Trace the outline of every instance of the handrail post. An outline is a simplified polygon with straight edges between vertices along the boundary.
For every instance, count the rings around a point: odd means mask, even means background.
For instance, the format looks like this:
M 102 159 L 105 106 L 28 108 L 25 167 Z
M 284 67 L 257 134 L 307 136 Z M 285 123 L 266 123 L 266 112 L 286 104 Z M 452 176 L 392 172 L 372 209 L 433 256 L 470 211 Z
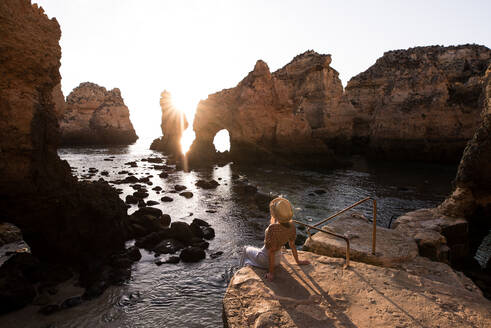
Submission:
M 346 238 L 346 241 L 345 239 L 347 245 L 346 248 L 346 257 L 345 268 L 348 268 L 350 264 L 350 243 L 348 238 Z
M 376 199 L 372 198 L 373 202 L 373 223 L 372 242 L 372 254 L 375 255 L 376 249 L 376 228 L 377 210 L 377 204 Z

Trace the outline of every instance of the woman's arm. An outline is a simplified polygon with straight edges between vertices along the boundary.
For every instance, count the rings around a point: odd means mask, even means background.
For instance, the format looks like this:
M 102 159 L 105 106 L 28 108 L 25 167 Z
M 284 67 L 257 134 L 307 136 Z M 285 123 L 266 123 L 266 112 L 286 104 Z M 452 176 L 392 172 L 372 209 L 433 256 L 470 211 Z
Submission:
M 290 240 L 289 243 L 289 245 L 292 251 L 293 256 L 295 260 L 298 265 L 306 265 L 311 263 L 309 261 L 305 261 L 299 260 L 298 256 L 298 252 L 297 251 L 296 246 L 293 240 Z
M 269 269 L 268 273 L 266 274 L 266 278 L 270 281 L 272 281 L 274 278 L 275 259 L 275 252 L 278 250 L 268 249 L 267 248 L 268 253 L 268 257 Z

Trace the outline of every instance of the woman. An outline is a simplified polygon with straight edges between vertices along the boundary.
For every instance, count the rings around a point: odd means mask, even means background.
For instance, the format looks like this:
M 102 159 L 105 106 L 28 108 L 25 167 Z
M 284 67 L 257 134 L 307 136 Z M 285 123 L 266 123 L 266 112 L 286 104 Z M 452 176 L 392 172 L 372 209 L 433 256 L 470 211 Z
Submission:
M 265 232 L 264 246 L 260 249 L 252 246 L 247 246 L 244 248 L 241 260 L 241 266 L 246 265 L 250 265 L 262 268 L 268 269 L 266 277 L 269 281 L 273 281 L 275 267 L 280 263 L 281 257 L 281 248 L 287 241 L 292 251 L 294 259 L 298 265 L 305 265 L 311 262 L 299 260 L 297 251 L 295 246 L 296 230 L 294 223 L 291 221 L 293 216 L 293 210 L 289 200 L 279 197 L 270 202 L 270 213 L 271 215 L 270 224 Z

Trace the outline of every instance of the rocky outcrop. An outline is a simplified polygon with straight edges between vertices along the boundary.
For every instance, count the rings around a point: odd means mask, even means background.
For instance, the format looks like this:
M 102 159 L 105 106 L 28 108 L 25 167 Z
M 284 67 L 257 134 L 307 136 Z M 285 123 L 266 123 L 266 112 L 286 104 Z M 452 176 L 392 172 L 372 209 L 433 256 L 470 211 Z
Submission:
M 220 129 L 229 130 L 232 157 L 245 160 L 265 156 L 286 158 L 290 161 L 294 161 L 297 155 L 331 156 L 331 154 L 321 138 L 316 137 L 316 131 L 325 127 L 324 118 L 335 107 L 349 105 L 343 94 L 343 89 L 337 71 L 330 67 L 331 59 L 330 55 L 320 55 L 310 50 L 296 57 L 287 65 L 272 74 L 264 61 L 259 60 L 252 71 L 235 88 L 223 90 L 210 96 L 198 105 L 193 127 L 197 137 L 188 155 L 214 153 L 213 138 Z
M 437 208 L 427 212 L 429 218 L 433 216 L 447 218 L 447 222 L 453 221 L 459 219 L 469 223 L 467 229 L 460 229 L 463 235 L 470 234 L 471 247 L 470 251 L 474 253 L 483 237 L 489 231 L 491 224 L 489 220 L 491 213 L 491 105 L 491 65 L 487 71 L 484 80 L 485 81 L 480 100 L 482 110 L 481 115 L 482 120 L 479 127 L 465 149 L 464 153 L 460 162 L 455 182 L 455 191 Z M 409 225 L 415 220 L 404 220 L 397 224 L 401 224 L 406 221 Z M 418 222 L 422 219 L 414 219 Z M 406 214 L 406 216 L 415 216 Z M 416 215 L 420 217 L 423 215 Z
M 471 45 L 445 47 L 437 46 L 412 48 L 407 50 L 398 50 L 386 52 L 372 67 L 351 79 L 346 86 L 346 96 L 357 112 L 345 127 L 338 131 L 331 129 L 327 131 L 328 143 L 333 146 L 344 147 L 347 141 L 350 146 L 357 145 L 366 146 L 370 153 L 384 158 L 458 162 L 467 142 L 471 138 L 479 124 L 481 108 L 479 102 L 482 92 L 483 78 L 486 68 L 491 61 L 491 50 L 483 46 Z M 330 117 L 334 125 L 339 120 L 335 116 Z M 343 117 L 344 113 L 338 113 L 338 117 Z
M 481 115 L 481 123 L 473 137 L 467 145 L 460 163 L 455 181 L 456 187 L 454 193 L 439 207 L 440 211 L 450 216 L 463 216 L 475 221 L 475 216 L 479 216 L 483 218 L 487 217 L 485 224 L 489 227 L 490 223 L 489 218 L 491 214 L 491 64 L 486 73 L 484 91 L 481 100 L 483 105 Z
M 125 258 L 126 218 L 126 207 L 114 189 L 104 182 L 79 182 L 71 175 L 68 163 L 60 160 L 57 154 L 59 131 L 55 110 L 56 100 L 52 97 L 59 91 L 61 50 L 58 43 L 61 35 L 60 28 L 55 18 L 49 20 L 41 8 L 27 0 L 5 0 L 0 2 L 0 112 L 0 220 L 12 223 L 20 229 L 32 255 L 14 255 L 0 268 L 0 312 L 17 309 L 30 302 L 36 294 L 35 287 L 60 282 L 70 277 L 70 270 L 78 270 L 81 285 L 88 288 L 84 297 L 88 299 L 101 293 L 107 285 L 106 281 L 116 282 L 128 278 L 130 265 L 136 257 Z M 106 282 L 101 283 L 100 277 L 104 277 Z
M 22 240 L 22 236 L 21 232 L 18 228 L 11 224 L 7 223 L 1 223 L 0 221 L 0 246 L 2 246 L 9 243 L 16 242 Z
M 472 45 L 447 47 L 435 46 L 392 51 L 386 53 L 369 69 L 351 79 L 344 92 L 336 71 L 330 67 L 331 56 L 308 51 L 298 56 L 278 71 L 271 73 L 266 63 L 259 60 L 252 71 L 236 87 L 215 93 L 199 103 L 193 127 L 196 134 L 196 139 L 188 155 L 189 160 L 217 159 L 212 142 L 217 132 L 222 129 L 227 129 L 230 135 L 231 151 L 232 158 L 241 160 L 284 157 L 290 161 L 318 158 L 325 165 L 333 162 L 333 153 L 360 153 L 383 158 L 449 162 L 457 162 L 467 142 L 471 137 L 479 123 L 479 102 L 482 92 L 483 76 L 487 66 L 491 61 L 491 50 L 484 46 Z M 164 116 L 167 111 L 163 109 L 163 128 L 171 140 L 176 140 L 180 133 L 173 133 L 181 124 Z M 154 144 L 154 149 L 169 149 L 168 145 L 176 143 L 167 141 L 163 130 L 164 138 Z
M 415 211 L 409 212 L 401 216 L 393 223 L 392 228 L 409 238 L 414 240 L 418 246 L 419 255 L 423 256 L 435 261 L 443 262 L 449 264 L 457 265 L 465 259 L 469 255 L 468 240 L 468 222 L 463 218 L 453 218 L 443 215 L 435 209 L 420 209 Z
M 484 89 L 479 100 L 482 109 L 481 116 L 482 120 L 478 129 L 466 147 L 460 163 L 455 181 L 455 190 L 439 207 L 431 209 L 422 209 L 405 214 L 396 220 L 392 227 L 415 239 L 418 244 L 420 254 L 435 260 L 449 263 L 463 270 L 476 281 L 484 291 L 487 297 L 491 297 L 491 278 L 483 272 L 473 257 L 482 240 L 489 232 L 491 225 L 491 168 L 491 65 L 487 70 L 484 80 Z
M 57 146 L 59 135 L 57 122 L 54 109 L 53 90 L 59 88 L 60 78 L 59 72 L 61 52 L 58 42 L 61 34 L 56 18 L 49 20 L 41 8 L 27 0 L 7 0 L 0 2 L 0 99 L 0 220 L 15 224 L 21 231 L 34 256 L 41 260 L 68 264 L 78 267 L 124 249 L 125 227 L 122 222 L 126 215 L 126 208 L 116 192 L 105 183 L 81 183 L 71 176 L 67 161 L 61 161 L 57 154 Z
M 60 122 L 61 140 L 61 145 L 78 145 L 129 144 L 134 142 L 138 139 L 129 117 L 129 111 L 121 96 L 120 90 L 116 88 L 108 91 L 105 88 L 93 83 L 86 82 L 81 84 L 77 87 L 68 95 L 66 103 L 66 109 Z
M 399 268 L 387 268 L 355 262 L 347 269 L 343 269 L 344 260 L 299 251 L 301 258 L 309 260 L 312 265 L 298 267 L 290 254 L 286 255 L 275 273 L 274 282 L 269 282 L 264 276 L 266 271 L 258 268 L 246 267 L 239 269 L 231 280 L 223 300 L 224 316 L 224 325 L 229 328 L 242 327 L 472 327 L 480 326 L 485 327 L 491 325 L 491 305 L 469 279 L 453 270 L 447 265 L 418 257 L 414 261 Z
M 54 111 L 57 119 L 60 120 L 62 119 L 65 113 L 66 108 L 67 108 L 65 100 L 65 98 L 61 89 L 61 83 L 58 84 L 58 85 L 53 88 L 52 97 L 52 99 L 54 103 Z
M 161 138 L 154 140 L 150 148 L 154 150 L 158 150 L 173 154 L 181 154 L 181 145 L 180 143 L 183 132 L 188 128 L 188 122 L 183 112 L 176 109 L 172 103 L 172 97 L 170 93 L 164 90 L 161 94 L 160 103 L 162 114 L 162 118 L 161 127 L 163 135 Z

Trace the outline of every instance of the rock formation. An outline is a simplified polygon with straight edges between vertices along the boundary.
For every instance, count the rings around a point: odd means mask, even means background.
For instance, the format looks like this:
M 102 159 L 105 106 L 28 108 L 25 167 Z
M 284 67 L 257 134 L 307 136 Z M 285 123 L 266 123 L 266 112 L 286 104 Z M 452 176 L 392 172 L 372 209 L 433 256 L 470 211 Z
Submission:
M 223 128 L 229 131 L 232 154 L 245 153 L 265 153 L 292 156 L 296 154 L 325 155 L 328 151 L 324 143 L 314 135 L 315 130 L 324 127 L 323 117 L 332 107 L 336 107 L 344 101 L 342 84 L 338 77 L 338 72 L 330 67 L 331 59 L 330 55 L 320 55 L 312 51 L 308 51 L 296 57 L 287 65 L 272 74 L 266 63 L 260 60 L 256 64 L 253 71 L 234 88 L 225 90 L 211 95 L 199 104 L 194 123 L 196 134 L 196 143 L 192 146 L 203 150 L 214 149 L 212 144 L 215 134 Z
M 326 157 L 331 158 L 331 154 L 321 139 L 315 136 L 315 131 L 324 128 L 324 116 L 335 106 L 350 106 L 343 95 L 343 89 L 337 72 L 330 67 L 331 55 L 320 55 L 312 51 L 307 51 L 293 59 L 288 65 L 271 74 L 266 63 L 260 60 L 256 64 L 253 71 L 234 88 L 223 90 L 210 96 L 199 103 L 193 127 L 196 133 L 196 139 L 188 155 L 190 161 L 215 154 L 213 138 L 220 129 L 227 129 L 230 135 L 231 153 L 233 157 L 245 160 L 258 157 L 286 157 L 291 161 L 297 158 L 293 155 L 317 155 L 319 160 Z M 173 132 L 180 122 L 172 121 L 168 124 L 167 111 L 163 105 L 162 127 L 164 136 L 161 142 L 167 145 L 166 136 L 179 136 Z M 154 145 L 155 149 L 166 150 L 166 146 L 159 146 L 157 141 Z
M 422 209 L 404 214 L 395 221 L 394 228 L 414 238 L 418 245 L 420 254 L 435 260 L 446 262 L 465 270 L 471 277 L 477 277 L 476 281 L 485 292 L 487 297 L 491 297 L 491 279 L 482 277 L 480 268 L 475 263 L 473 257 L 478 247 L 491 228 L 491 168 L 491 65 L 486 72 L 484 87 L 479 101 L 482 109 L 481 116 L 482 120 L 480 125 L 473 137 L 469 142 L 463 154 L 455 181 L 455 191 L 439 207 L 431 209 Z
M 68 95 L 66 109 L 60 122 L 61 140 L 61 145 L 122 144 L 120 145 L 134 143 L 138 139 L 129 117 L 129 111 L 124 102 L 121 96 L 120 90 L 116 88 L 108 91 L 105 88 L 89 82 L 82 83 Z
M 472 136 L 480 121 L 479 115 L 480 111 L 479 100 L 482 90 L 482 78 L 491 60 L 491 50 L 483 46 L 471 45 L 444 47 L 439 46 L 421 47 L 386 52 L 372 67 L 351 79 L 346 86 L 346 96 L 357 111 L 349 126 L 339 131 L 328 129 L 326 136 L 330 145 L 344 146 L 346 139 L 350 141 L 347 145 L 365 145 L 370 152 L 384 158 L 458 162 L 467 142 Z M 343 112 L 331 117 L 331 123 L 337 125 L 337 116 L 344 116 Z
M 58 84 L 58 85 L 53 88 L 52 98 L 55 105 L 54 110 L 56 117 L 59 121 L 63 118 L 65 111 L 67 107 L 66 105 L 65 98 L 61 89 L 61 83 Z
M 330 67 L 331 55 L 321 55 L 308 50 L 277 71 L 271 74 L 266 63 L 259 60 L 252 71 L 236 87 L 215 93 L 199 103 L 193 128 L 196 133 L 196 139 L 188 155 L 189 159 L 216 158 L 212 141 L 217 132 L 222 129 L 229 130 L 232 158 L 243 160 L 271 155 L 270 158 L 287 155 L 289 161 L 323 157 L 324 164 L 332 163 L 334 151 L 338 153 L 361 153 L 383 158 L 451 162 L 457 162 L 467 141 L 471 138 L 480 121 L 479 117 L 483 78 L 487 66 L 491 61 L 491 50 L 483 46 L 471 45 L 445 47 L 435 46 L 392 51 L 386 53 L 369 69 L 351 79 L 344 92 L 336 71 Z M 176 140 L 175 127 L 180 125 L 175 120 L 167 122 L 168 110 L 163 108 L 163 134 Z M 154 149 L 169 150 L 168 141 L 162 140 L 154 144 Z
M 161 127 L 163 134 L 161 138 L 154 140 L 150 148 L 156 150 L 163 151 L 174 154 L 181 154 L 181 148 L 180 143 L 184 130 L 188 128 L 188 123 L 184 113 L 176 109 L 172 103 L 170 92 L 164 90 L 161 94 L 160 104 L 162 113 L 162 120 Z
M 0 215 L 2 221 L 13 223 L 19 228 L 33 255 L 44 262 L 67 264 L 77 269 L 84 269 L 95 264 L 101 272 L 100 261 L 113 253 L 124 250 L 126 207 L 116 192 L 106 183 L 81 183 L 71 176 L 67 161 L 61 161 L 57 154 L 57 146 L 59 134 L 53 97 L 54 88 L 59 88 L 60 78 L 59 72 L 61 52 L 58 42 L 61 34 L 59 25 L 55 18 L 50 20 L 37 5 L 31 5 L 30 0 L 5 0 L 0 2 L 0 83 Z M 3 274 L 6 269 L 0 275 L 1 307 L 10 300 L 9 288 L 16 288 L 13 273 Z
M 474 221 L 475 217 L 480 217 L 485 220 L 483 228 L 487 227 L 488 231 L 490 224 L 489 218 L 491 215 L 491 64 L 487 70 L 485 79 L 484 90 L 481 100 L 482 104 L 481 120 L 481 124 L 468 144 L 465 150 L 460 163 L 455 181 L 456 187 L 454 192 L 440 207 L 441 212 L 450 216 L 465 217 Z
M 224 316 L 224 326 L 229 328 L 242 327 L 437 327 L 486 327 L 491 325 L 491 305 L 469 279 L 453 270 L 447 265 L 419 257 L 413 262 L 397 269 L 380 267 L 352 261 L 350 268 L 343 269 L 344 259 L 337 259 L 299 251 L 301 258 L 309 260 L 311 265 L 298 267 L 290 254 L 286 255 L 276 271 L 274 281 L 270 282 L 264 277 L 266 270 L 249 267 L 240 268 L 231 280 L 223 300 Z

